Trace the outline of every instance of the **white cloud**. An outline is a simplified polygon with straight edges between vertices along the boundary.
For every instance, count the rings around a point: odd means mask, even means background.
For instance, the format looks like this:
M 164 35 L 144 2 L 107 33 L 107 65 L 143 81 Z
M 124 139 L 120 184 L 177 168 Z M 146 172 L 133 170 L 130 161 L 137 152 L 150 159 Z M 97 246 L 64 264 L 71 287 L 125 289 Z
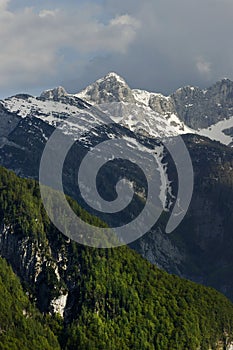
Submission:
M 143 1 L 135 0 L 126 0 L 122 1 L 106 0 L 105 4 L 108 11 L 120 13 L 128 13 L 142 23 L 135 39 L 124 57 L 111 56 L 106 59 L 100 57 L 89 64 L 83 77 L 87 76 L 87 80 L 92 81 L 91 76 L 104 74 L 109 70 L 116 71 L 125 77 L 131 86 L 170 93 L 179 87 L 188 84 L 197 85 L 201 87 L 206 87 L 225 76 L 233 80 L 233 67 L 232 63 L 233 53 L 232 39 L 233 23 L 233 0 L 198 0 L 194 1 L 180 0 L 147 0 Z
M 196 63 L 196 67 L 199 73 L 206 75 L 209 75 L 211 72 L 211 63 L 207 61 L 202 57 L 198 57 Z
M 15 12 L 6 8 L 9 2 L 5 0 L 0 0 L 0 40 L 1 44 L 0 57 L 0 88 L 4 89 L 10 86 L 31 86 L 54 79 L 58 76 L 64 76 L 69 71 L 69 67 L 66 67 L 66 60 L 72 65 L 73 63 L 70 57 L 73 55 L 73 61 L 78 61 L 83 62 L 86 58 L 99 53 L 112 53 L 119 54 L 126 53 L 129 46 L 135 38 L 139 26 L 139 22 L 129 15 L 123 15 L 115 16 L 106 21 L 101 20 L 101 16 L 103 8 L 96 6 L 91 6 L 87 5 L 81 9 L 74 8 L 60 9 L 45 9 L 37 11 L 32 7 L 24 8 Z
M 57 84 L 65 84 L 67 88 L 78 89 L 109 71 L 115 71 L 124 76 L 131 86 L 167 93 L 173 92 L 178 87 L 188 84 L 197 85 L 204 87 L 225 76 L 233 80 L 233 67 L 232 63 L 233 53 L 232 39 L 233 23 L 233 0 L 198 0 L 194 1 L 180 0 L 147 0 L 143 1 L 135 0 L 118 1 L 114 0 L 71 0 L 66 2 L 62 0 L 43 0 L 37 1 L 25 0 L 21 2 L 17 0 L 11 0 L 7 11 L 8 0 L 0 0 L 0 40 L 1 44 L 0 57 L 0 87 L 4 90 L 8 86 L 14 86 L 16 92 L 27 87 L 43 84 L 50 87 Z M 23 3 L 36 7 L 23 9 Z M 86 3 L 82 8 L 79 3 Z M 16 6 L 17 10 L 10 10 Z M 76 78 L 76 82 L 70 82 Z
M 46 17 L 55 17 L 58 12 L 58 10 L 41 10 L 39 13 L 39 17 L 43 18 Z
M 1 11 L 6 9 L 9 2 L 9 0 L 0 0 L 0 9 Z
M 130 16 L 127 14 L 119 16 L 118 16 L 114 18 L 110 21 L 110 24 L 113 26 L 120 26 L 122 25 L 135 27 L 139 27 L 140 25 L 139 21 L 138 21 L 131 16 Z

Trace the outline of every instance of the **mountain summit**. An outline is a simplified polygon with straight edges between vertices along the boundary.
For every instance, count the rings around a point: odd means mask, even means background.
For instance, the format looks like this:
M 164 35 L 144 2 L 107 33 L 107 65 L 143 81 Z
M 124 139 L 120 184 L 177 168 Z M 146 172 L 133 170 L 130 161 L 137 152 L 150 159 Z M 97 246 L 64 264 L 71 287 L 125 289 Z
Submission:
M 91 103 L 98 104 L 104 103 L 119 102 L 125 102 L 134 103 L 136 102 L 132 92 L 130 88 L 124 79 L 114 72 L 110 72 L 105 76 L 89 86 L 79 93 L 75 95 Z
M 40 97 L 46 99 L 58 99 L 64 96 L 67 96 L 67 93 L 65 89 L 61 86 L 57 87 L 52 89 L 46 90 L 41 93 Z
M 177 190 L 177 173 L 173 163 L 169 166 L 169 156 L 159 140 L 179 134 L 197 134 L 183 136 L 189 150 L 194 167 L 195 183 L 194 194 L 189 213 L 176 233 L 168 237 L 163 230 L 149 232 L 149 236 L 141 239 L 134 248 L 150 261 L 158 264 L 168 271 L 217 288 L 233 300 L 232 253 L 233 249 L 232 230 L 232 200 L 233 192 L 232 171 L 233 167 L 231 141 L 232 143 L 233 115 L 232 81 L 225 80 L 205 90 L 193 87 L 185 87 L 178 90 L 172 95 L 167 97 L 163 95 L 140 90 L 131 89 L 124 80 L 113 72 L 98 80 L 78 95 L 65 94 L 62 88 L 46 91 L 40 98 L 21 94 L 0 101 L 0 164 L 14 171 L 22 177 L 38 178 L 41 155 L 47 141 L 58 125 L 64 134 L 74 136 L 81 135 L 66 159 L 64 174 L 64 188 L 66 193 L 83 203 L 75 186 L 81 157 L 92 147 L 110 139 L 121 140 L 133 150 L 139 142 L 150 153 L 155 152 L 164 180 L 159 196 L 164 209 L 169 209 Z M 139 183 L 137 188 L 138 200 L 132 207 L 138 210 L 144 199 L 143 177 L 126 162 L 122 166 L 109 162 L 111 168 L 99 174 L 104 185 L 101 189 L 103 195 L 112 200 L 110 189 L 114 188 L 118 177 L 129 172 L 130 178 L 135 184 Z M 124 215 L 115 216 L 110 223 L 118 227 L 121 220 L 126 222 L 131 214 L 128 210 Z M 205 135 L 225 143 L 228 147 L 208 139 L 198 135 Z M 70 121 L 70 117 L 74 117 L 75 124 Z M 193 129 L 187 127 L 191 122 Z M 107 117 L 109 124 L 105 126 Z M 118 168 L 123 171 L 119 175 Z M 115 150 L 110 149 L 113 155 Z M 105 215 L 104 221 L 108 221 Z

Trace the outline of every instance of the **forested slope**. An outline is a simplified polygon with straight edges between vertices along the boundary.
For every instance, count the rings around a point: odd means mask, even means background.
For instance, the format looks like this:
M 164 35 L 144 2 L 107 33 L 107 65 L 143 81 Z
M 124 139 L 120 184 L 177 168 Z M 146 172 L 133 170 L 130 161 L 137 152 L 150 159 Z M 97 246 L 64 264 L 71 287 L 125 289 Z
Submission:
M 13 173 L 0 167 L 0 254 L 6 258 L 20 278 L 24 289 L 24 294 L 19 282 L 7 265 L 1 259 L 0 308 L 0 348 L 5 349 L 19 348 L 26 349 L 42 349 L 59 348 L 51 331 L 55 333 L 62 349 L 70 350 L 77 349 L 133 349 L 138 350 L 213 349 L 230 342 L 233 337 L 233 305 L 228 299 L 213 289 L 205 287 L 169 274 L 152 265 L 135 252 L 127 247 L 108 249 L 98 249 L 85 247 L 69 240 L 57 231 L 50 222 L 43 208 L 37 183 L 32 180 L 22 180 Z M 71 204 L 81 218 L 98 226 L 102 224 L 99 220 L 90 216 L 70 199 Z M 28 315 L 32 312 L 25 291 L 29 294 L 31 301 L 35 303 L 44 316 L 37 314 L 38 320 Z M 65 296 L 65 303 L 59 317 L 53 302 L 58 301 Z M 50 317 L 49 313 L 55 316 Z

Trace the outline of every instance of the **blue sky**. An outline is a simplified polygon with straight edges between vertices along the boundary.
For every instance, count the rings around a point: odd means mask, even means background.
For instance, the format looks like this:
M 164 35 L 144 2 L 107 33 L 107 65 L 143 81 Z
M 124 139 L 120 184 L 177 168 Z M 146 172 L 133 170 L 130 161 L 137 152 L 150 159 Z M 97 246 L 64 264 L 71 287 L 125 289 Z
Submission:
M 168 94 L 183 85 L 195 85 L 206 87 L 225 76 L 233 80 L 233 47 L 232 43 L 233 21 L 233 0 L 225 0 L 146 0 L 142 2 L 138 0 L 92 0 L 88 1 L 66 0 L 0 0 L 0 97 L 4 97 L 20 92 L 38 94 L 44 89 L 62 85 L 70 92 L 77 92 L 93 81 L 111 71 L 115 71 L 126 79 L 130 86 Z

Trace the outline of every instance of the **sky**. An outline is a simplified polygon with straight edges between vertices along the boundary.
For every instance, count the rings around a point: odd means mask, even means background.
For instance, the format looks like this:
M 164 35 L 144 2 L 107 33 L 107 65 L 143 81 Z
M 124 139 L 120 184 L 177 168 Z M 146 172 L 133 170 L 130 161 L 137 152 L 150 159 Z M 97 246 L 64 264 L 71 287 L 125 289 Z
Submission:
M 118 0 L 14 0 L 0 0 L 0 98 L 23 92 L 38 96 L 42 90 L 61 85 L 69 92 L 77 92 L 109 72 L 114 71 L 124 78 L 131 87 L 169 94 L 183 85 L 193 85 L 205 88 L 224 77 L 233 80 L 233 0 Z

